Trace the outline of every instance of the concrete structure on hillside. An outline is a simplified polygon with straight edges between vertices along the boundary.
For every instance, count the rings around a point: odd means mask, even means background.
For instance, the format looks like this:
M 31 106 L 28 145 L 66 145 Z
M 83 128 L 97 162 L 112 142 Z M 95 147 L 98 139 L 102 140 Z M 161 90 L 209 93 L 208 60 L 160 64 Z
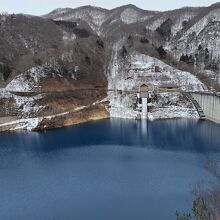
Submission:
M 148 104 L 150 101 L 152 97 L 152 92 L 149 91 L 149 87 L 145 84 L 144 84 L 140 86 L 139 91 L 137 94 L 137 111 L 138 109 L 141 113 L 141 119 L 147 119 L 148 117 Z

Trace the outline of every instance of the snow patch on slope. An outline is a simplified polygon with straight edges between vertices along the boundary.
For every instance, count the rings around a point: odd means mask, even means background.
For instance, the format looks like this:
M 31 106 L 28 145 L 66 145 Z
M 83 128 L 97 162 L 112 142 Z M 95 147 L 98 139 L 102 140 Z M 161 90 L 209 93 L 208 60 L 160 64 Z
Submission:
M 183 28 L 183 22 L 186 21 L 184 22 L 189 22 L 190 20 L 191 19 L 197 14 L 192 12 L 191 13 L 189 12 L 184 14 L 180 16 L 179 16 L 175 19 L 175 23 L 174 24 L 171 28 L 172 34 L 175 35 Z
M 7 99 L 12 97 L 12 94 L 4 88 L 0 88 L 0 98 L 7 98 Z
M 148 113 L 149 114 L 148 117 L 150 120 L 163 119 L 181 118 L 199 119 L 199 116 L 196 109 L 194 108 L 191 109 L 186 107 L 174 106 L 167 107 L 154 109 L 153 111 Z
M 44 118 L 29 118 L 27 119 L 21 119 L 6 123 L 2 124 L 0 124 L 0 128 L 3 127 L 11 127 L 10 131 L 11 130 L 24 130 L 31 131 L 35 129 L 43 119 Z
M 210 54 L 212 54 L 213 59 L 217 59 L 218 61 L 220 54 L 220 50 L 217 49 L 220 47 L 220 9 L 215 9 L 211 11 L 207 14 L 207 15 L 203 17 L 192 26 L 176 41 L 175 39 L 169 43 L 169 47 L 172 51 L 172 48 L 176 47 L 175 54 L 175 56 L 178 60 L 182 54 L 193 54 L 197 53 L 197 51 L 200 44 L 203 48 L 208 48 Z
M 72 33 L 68 33 L 65 31 L 63 31 L 63 41 L 66 43 L 68 43 L 75 40 L 76 39 L 76 35 Z
M 220 9 L 214 9 L 216 10 L 212 10 L 209 14 L 205 16 L 197 22 L 186 32 L 182 38 L 185 38 L 192 33 L 196 33 L 194 34 L 199 35 L 202 30 L 208 25 L 208 23 L 216 21 L 220 21 Z
M 147 30 L 156 31 L 157 28 L 161 26 L 161 24 L 165 22 L 166 20 L 166 18 L 164 17 L 160 18 L 159 18 L 155 20 L 151 23 L 146 26 L 146 28 Z
M 30 92 L 35 90 L 36 89 L 36 85 L 40 82 L 40 78 L 45 77 L 46 77 L 46 75 L 43 67 L 39 66 L 40 67 L 34 67 L 24 73 L 19 75 L 16 77 L 7 85 L 6 90 L 12 92 Z
M 13 95 L 13 97 L 16 103 L 16 105 L 20 110 L 24 116 L 32 115 L 38 112 L 45 107 L 43 106 L 39 106 L 37 103 L 37 101 L 41 100 L 43 97 L 44 96 L 40 94 L 40 95 L 33 96 L 27 97 L 28 96 L 23 96 Z
M 131 8 L 128 8 L 126 9 L 122 12 L 120 17 L 122 22 L 124 22 L 126 24 L 131 24 L 137 22 L 138 22 L 139 18 L 140 20 L 141 15 L 142 14 L 137 11 Z

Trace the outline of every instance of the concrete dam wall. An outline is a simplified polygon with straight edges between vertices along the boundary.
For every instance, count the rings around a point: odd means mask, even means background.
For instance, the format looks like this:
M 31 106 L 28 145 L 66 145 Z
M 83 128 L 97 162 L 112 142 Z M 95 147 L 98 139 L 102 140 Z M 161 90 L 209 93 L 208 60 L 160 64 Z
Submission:
M 202 109 L 207 119 L 213 121 L 217 123 L 220 123 L 220 97 L 217 96 L 213 94 L 195 93 L 193 93 L 192 96 L 198 103 Z

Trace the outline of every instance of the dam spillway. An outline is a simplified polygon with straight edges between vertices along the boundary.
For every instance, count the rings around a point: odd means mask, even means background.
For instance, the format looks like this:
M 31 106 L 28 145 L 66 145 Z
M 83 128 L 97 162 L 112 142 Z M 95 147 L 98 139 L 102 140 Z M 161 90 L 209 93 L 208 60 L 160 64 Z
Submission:
M 146 98 L 142 98 L 142 119 L 147 119 L 148 117 L 148 99 Z

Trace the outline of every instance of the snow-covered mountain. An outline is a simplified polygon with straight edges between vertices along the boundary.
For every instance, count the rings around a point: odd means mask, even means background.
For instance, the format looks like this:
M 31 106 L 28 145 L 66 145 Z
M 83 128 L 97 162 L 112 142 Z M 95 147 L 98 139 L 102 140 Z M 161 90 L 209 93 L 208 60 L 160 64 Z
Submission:
M 75 9 L 58 9 L 44 16 L 55 20 L 76 21 L 84 21 L 91 27 L 95 34 L 108 41 L 111 41 L 116 38 L 120 38 L 126 34 L 146 37 L 149 41 L 151 43 L 158 46 L 162 45 L 173 57 L 176 61 L 180 61 L 182 55 L 186 55 L 191 58 L 194 64 L 196 63 L 197 70 L 201 70 L 203 75 L 206 75 L 204 70 L 208 70 L 213 71 L 212 78 L 220 78 L 215 74 L 219 72 L 220 43 L 220 4 L 217 3 L 208 7 L 199 7 L 197 8 L 187 7 L 171 11 L 164 12 L 148 11 L 140 9 L 133 5 L 126 5 L 110 10 L 88 6 Z M 204 55 L 206 49 L 206 59 Z
M 155 12 L 146 11 L 141 9 L 140 9 L 133 5 L 124 5 L 126 6 L 119 7 L 112 10 L 108 10 L 91 6 L 87 6 L 81 7 L 75 9 L 65 8 L 64 9 L 60 8 L 55 10 L 48 14 L 43 16 L 43 17 L 55 20 L 75 21 L 79 20 L 78 21 L 82 20 L 90 25 L 90 26 L 93 30 L 95 32 L 100 35 L 104 35 L 105 27 L 112 24 L 112 23 L 119 22 L 123 24 L 131 24 L 144 21 L 149 19 L 153 15 L 157 13 Z
M 192 103 L 184 96 L 183 91 L 202 91 L 210 89 L 220 91 L 220 3 L 206 7 L 193 8 L 189 7 L 163 12 L 143 10 L 133 5 L 126 5 L 110 10 L 89 6 L 77 8 L 62 8 L 56 9 L 48 14 L 40 17 L 20 14 L 16 15 L 0 14 L 0 103 L 2 107 L 0 111 L 0 125 L 1 118 L 18 116 L 17 126 L 25 128 L 36 127 L 56 127 L 75 122 L 75 117 L 82 118 L 81 111 L 86 111 L 84 121 L 90 118 L 108 117 L 106 115 L 116 117 L 137 118 L 137 112 L 134 107 L 136 96 L 124 92 L 130 90 L 138 90 L 141 84 L 147 84 L 151 90 L 155 92 L 149 117 L 154 118 L 190 117 L 197 118 L 198 116 Z M 157 93 L 158 87 L 166 84 L 173 84 L 182 91 L 175 93 Z M 71 112 L 72 118 L 66 119 Z M 29 118 L 34 118 L 32 124 Z M 47 122 L 53 119 L 53 123 Z

